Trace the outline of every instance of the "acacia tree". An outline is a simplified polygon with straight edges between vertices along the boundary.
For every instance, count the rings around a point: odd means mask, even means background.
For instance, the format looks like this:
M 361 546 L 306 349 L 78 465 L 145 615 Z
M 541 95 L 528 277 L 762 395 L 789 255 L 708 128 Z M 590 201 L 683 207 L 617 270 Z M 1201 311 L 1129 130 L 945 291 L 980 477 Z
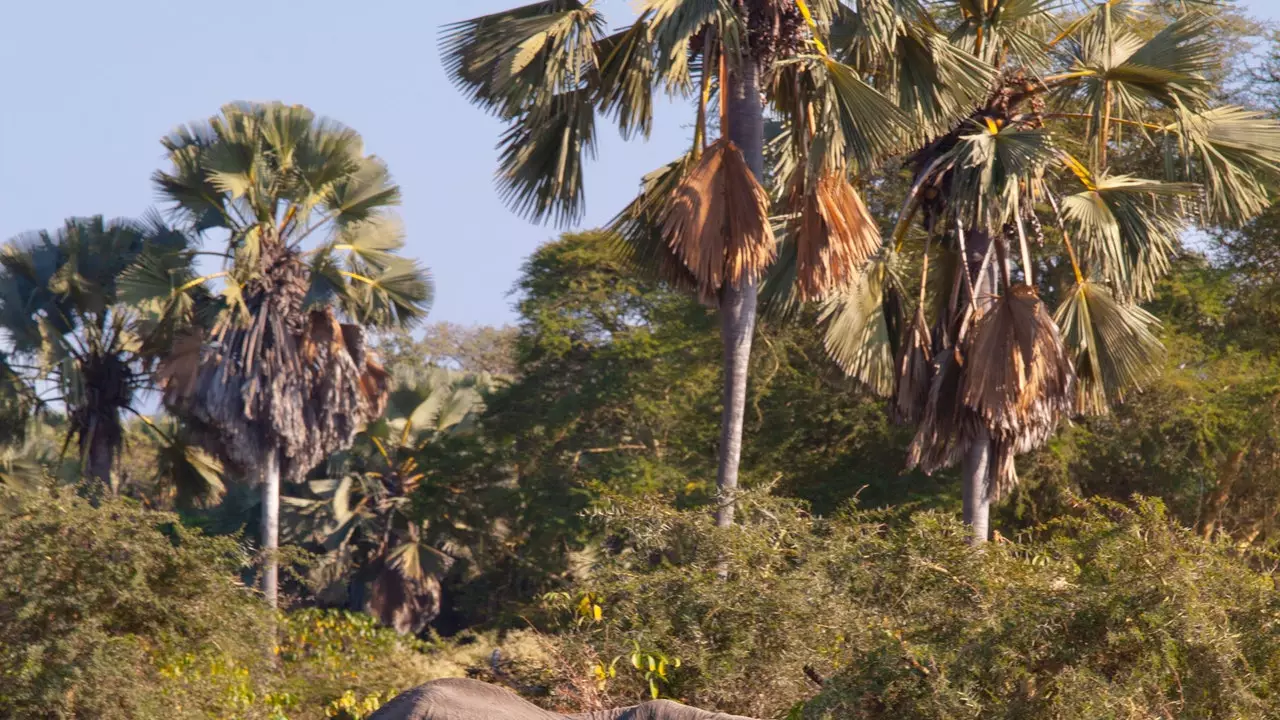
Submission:
M 358 133 L 301 107 L 273 104 L 230 104 L 207 121 L 182 127 L 163 140 L 171 167 L 153 175 L 158 191 L 172 202 L 173 217 L 183 228 L 220 244 L 223 270 L 195 278 L 190 263 L 163 257 L 136 265 L 129 280 L 141 296 L 147 290 L 171 312 L 183 312 L 196 304 L 195 292 L 211 298 L 198 331 L 180 336 L 158 370 L 166 407 L 182 417 L 207 448 L 262 482 L 263 593 L 272 604 L 276 603 L 279 493 L 281 478 L 297 482 L 330 453 L 349 446 L 364 423 L 382 413 L 389 379 L 365 344 L 366 327 L 407 325 L 424 315 L 432 293 L 429 278 L 416 262 L 395 254 L 403 244 L 403 228 L 387 208 L 398 203 L 401 195 L 381 160 L 365 153 Z
M 850 289 L 827 304 L 828 348 L 843 367 L 889 397 L 895 418 L 918 427 L 908 462 L 929 471 L 958 464 L 962 467 L 964 514 L 977 542 L 987 540 L 990 502 L 1016 483 L 1015 456 L 1044 444 L 1065 416 L 1101 412 L 1161 369 L 1157 319 L 1139 306 L 1168 269 L 1183 230 L 1195 222 L 1236 225 L 1270 205 L 1266 183 L 1280 175 L 1280 124 L 1241 107 L 1215 106 L 1212 78 L 1224 59 L 1215 39 L 1215 18 L 1195 9 L 1169 18 L 1162 6 L 1122 1 L 1101 3 L 1071 17 L 1054 14 L 1056 4 L 1042 0 L 959 0 L 931 5 L 886 4 L 888 22 L 899 28 L 888 45 L 867 32 L 869 3 L 854 13 L 838 13 L 817 28 L 839 57 L 910 55 L 918 44 L 915 27 L 945 27 L 952 46 L 999 71 L 991 91 L 971 114 L 903 155 L 912 182 L 891 239 Z M 1147 179 L 1115 161 L 1117 155 L 1165 157 L 1165 176 Z M 918 289 L 903 278 L 904 255 L 922 259 Z M 910 296 L 916 297 L 915 311 L 901 309 Z
M 549 0 L 450 25 L 442 36 L 447 71 L 470 100 L 510 123 L 500 142 L 499 188 L 512 207 L 536 220 L 574 221 L 584 205 L 582 158 L 594 149 L 596 113 L 613 117 L 624 136 L 649 135 L 654 93 L 663 92 L 692 100 L 695 118 L 691 151 L 644 177 L 639 195 L 612 223 L 632 261 L 719 310 L 724 348 L 724 394 L 719 453 L 717 523 L 731 524 L 741 448 L 748 364 L 756 316 L 758 282 L 778 257 L 800 300 L 819 299 L 851 281 L 880 244 L 879 233 L 850 177 L 871 169 L 912 135 L 931 137 L 950 128 L 984 99 L 993 75 L 988 65 L 955 47 L 937 28 L 922 28 L 897 85 L 882 92 L 867 82 L 864 67 L 878 58 L 836 56 L 806 30 L 806 14 L 821 24 L 848 10 L 834 0 L 817 0 L 811 8 L 795 0 L 644 0 L 634 26 L 606 36 L 602 17 L 589 1 Z M 791 148 L 786 163 L 765 174 L 765 112 L 788 122 L 789 129 L 772 143 Z M 886 44 L 897 28 L 877 22 L 861 26 L 864 35 Z M 719 138 L 713 142 L 709 109 L 719 104 Z M 874 12 L 898 18 L 895 3 L 876 2 Z M 775 224 L 785 232 L 786 242 L 778 243 Z

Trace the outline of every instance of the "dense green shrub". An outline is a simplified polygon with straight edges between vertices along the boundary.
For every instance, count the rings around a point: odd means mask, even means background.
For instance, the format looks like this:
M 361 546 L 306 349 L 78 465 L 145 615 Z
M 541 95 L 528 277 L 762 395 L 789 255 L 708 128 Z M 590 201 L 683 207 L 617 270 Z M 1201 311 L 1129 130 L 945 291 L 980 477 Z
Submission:
M 1280 600 L 1272 577 L 1225 545 L 1209 545 L 1169 522 L 1159 502 L 1142 500 L 1129 507 L 1103 502 L 1078 505 L 1071 514 L 1016 539 L 973 550 L 963 527 L 949 515 L 930 512 L 892 518 L 864 511 L 827 521 L 809 517 L 795 505 L 749 498 L 741 526 L 718 532 L 701 513 L 653 509 L 656 503 L 615 506 L 605 517 L 622 550 L 613 555 L 562 611 L 573 620 L 560 642 L 574 661 L 563 682 L 568 693 L 594 686 L 602 703 L 620 703 L 652 693 L 648 656 L 670 659 L 657 688 L 662 694 L 727 712 L 767 717 L 916 719 L 985 718 L 1264 718 L 1280 713 Z M 725 557 L 730 577 L 716 578 Z
M 292 720 L 363 717 L 397 692 L 435 678 L 464 675 L 470 666 L 483 664 L 494 643 L 483 636 L 465 646 L 407 640 L 363 614 L 306 610 L 276 617 L 237 578 L 250 559 L 234 537 L 209 537 L 183 527 L 172 514 L 150 511 L 128 502 L 108 502 L 97 508 L 74 496 L 25 492 L 0 505 L 0 667 L 0 718 L 206 718 Z

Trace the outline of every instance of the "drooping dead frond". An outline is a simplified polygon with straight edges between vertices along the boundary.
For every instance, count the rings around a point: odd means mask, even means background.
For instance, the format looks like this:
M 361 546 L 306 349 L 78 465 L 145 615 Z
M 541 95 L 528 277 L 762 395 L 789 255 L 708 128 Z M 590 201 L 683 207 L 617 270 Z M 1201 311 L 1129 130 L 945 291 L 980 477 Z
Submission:
M 960 390 L 965 369 L 965 361 L 958 348 L 950 348 L 933 359 L 932 378 L 928 386 L 928 395 L 917 431 L 908 449 L 906 469 L 918 468 L 927 474 L 958 464 L 980 428 L 980 421 L 974 412 L 960 401 Z
M 701 159 L 669 198 L 661 218 L 662 236 L 696 278 L 699 295 L 704 302 L 714 303 L 720 288 L 727 284 L 734 287 L 757 281 L 775 257 L 776 242 L 768 214 L 769 204 L 767 194 L 748 166 L 741 152 L 731 141 L 722 138 L 708 148 Z
M 275 244 L 268 249 L 277 256 L 267 271 L 245 287 L 248 322 L 220 321 L 208 335 L 194 334 L 182 339 L 157 370 L 166 405 L 186 417 L 195 431 L 228 460 L 244 469 L 256 468 L 267 450 L 281 452 L 283 476 L 295 483 L 334 450 L 348 447 L 361 427 L 383 411 L 389 378 L 371 359 L 360 327 L 340 324 L 330 306 L 307 310 L 303 304 L 307 288 L 303 264 L 297 254 Z
M 665 240 L 659 222 L 668 199 L 680 185 L 698 158 L 691 152 L 643 176 L 639 195 L 612 220 L 610 227 L 618 238 L 617 249 L 619 254 L 636 271 L 655 277 L 679 290 L 696 293 L 698 289 L 697 280 Z
M 1048 440 L 1061 418 L 1072 411 L 1075 377 L 1070 360 L 1055 323 L 1033 288 L 1018 283 L 1012 286 L 976 324 L 966 355 L 967 362 L 960 390 L 963 403 L 974 411 L 989 431 L 997 449 L 1008 448 L 1008 457 L 997 456 L 998 467 L 994 474 L 994 497 L 999 497 L 1016 482 L 1011 456 L 1039 447 Z
M 833 173 L 820 178 L 805 195 L 801 211 L 792 233 L 797 251 L 796 286 L 802 302 L 823 298 L 833 290 L 847 285 L 854 280 L 864 264 L 880 246 L 881 241 L 878 228 L 857 192 L 842 173 Z
M 930 343 L 930 333 L 925 316 L 923 302 L 918 306 L 911 324 L 908 328 L 898 360 L 895 391 L 890 410 L 893 422 L 906 425 L 915 424 L 921 420 L 927 404 L 933 367 Z

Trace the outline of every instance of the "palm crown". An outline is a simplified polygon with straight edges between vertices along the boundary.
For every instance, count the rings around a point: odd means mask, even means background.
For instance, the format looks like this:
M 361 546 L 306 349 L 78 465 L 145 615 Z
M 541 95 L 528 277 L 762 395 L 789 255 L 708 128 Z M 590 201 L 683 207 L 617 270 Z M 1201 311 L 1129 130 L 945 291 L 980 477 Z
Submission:
M 349 444 L 361 424 L 379 413 L 385 394 L 385 376 L 366 350 L 363 327 L 410 323 L 423 315 L 432 290 L 424 271 L 413 261 L 395 254 L 403 244 L 403 228 L 388 210 L 401 196 L 382 161 L 364 154 L 360 136 L 299 106 L 243 104 L 226 106 L 218 116 L 177 130 L 164 141 L 172 167 L 155 173 L 154 182 L 181 225 L 203 236 L 224 239 L 223 270 L 197 278 L 191 268 L 192 255 L 154 258 L 135 267 L 127 280 L 137 297 L 153 296 L 174 310 L 207 304 L 203 333 L 181 337 L 159 371 L 169 406 L 192 418 L 222 452 L 245 467 L 255 467 L 268 447 L 281 449 L 289 476 L 298 480 L 325 455 Z
M 909 459 L 929 471 L 956 463 L 976 448 L 995 457 L 982 463 L 984 493 L 997 495 L 1016 480 L 1012 457 L 1044 442 L 1065 414 L 1100 411 L 1155 369 L 1160 350 L 1154 319 L 1136 304 L 1150 295 L 1189 221 L 1239 222 L 1270 204 L 1266 183 L 1280 170 L 1280 125 L 1244 109 L 1213 106 L 1214 17 L 1192 8 L 1173 18 L 1166 7 L 1119 0 L 1082 8 L 1049 0 L 644 0 L 635 25 L 607 36 L 592 2 L 549 0 L 449 26 L 443 39 L 447 68 L 468 97 L 510 124 L 500 143 L 499 187 L 515 209 L 539 220 L 573 221 L 582 212 L 582 158 L 594 148 L 596 115 L 611 117 L 625 135 L 650 132 L 654 94 L 663 91 L 693 100 L 695 119 L 691 151 L 645 177 L 638 198 L 619 213 L 613 225 L 635 263 L 715 305 L 725 287 L 750 289 L 762 275 L 765 309 L 789 315 L 806 301 L 821 301 L 832 357 L 892 402 L 895 417 L 920 426 Z M 726 125 L 727 82 L 748 65 L 759 69 L 759 95 L 771 118 L 767 176 L 753 177 Z M 899 167 L 911 178 L 891 235 L 884 242 L 859 190 L 886 185 L 884 171 Z M 1112 169 L 1108 155 L 1141 143 L 1165 153 L 1165 168 L 1158 179 Z M 722 140 L 708 144 L 708 110 L 720 96 Z M 906 280 L 907 267 L 922 257 L 919 287 Z M 1058 296 L 1058 309 L 1048 309 L 1041 296 Z
M 12 343 L 14 357 L 4 366 L 8 390 L 28 411 L 47 402 L 59 402 L 68 412 L 69 439 L 76 438 L 87 474 L 107 483 L 112 463 L 122 441 L 122 413 L 134 408 L 140 392 L 148 387 L 146 368 L 149 352 L 155 348 L 153 318 L 147 308 L 131 305 L 117 280 L 126 269 L 148 252 L 180 252 L 188 240 L 152 215 L 142 221 L 104 219 L 99 216 L 70 219 L 59 230 L 34 232 L 11 239 L 0 252 L 0 325 Z M 53 378 L 42 388 L 38 379 Z M 23 422 L 25 411 L 12 422 Z

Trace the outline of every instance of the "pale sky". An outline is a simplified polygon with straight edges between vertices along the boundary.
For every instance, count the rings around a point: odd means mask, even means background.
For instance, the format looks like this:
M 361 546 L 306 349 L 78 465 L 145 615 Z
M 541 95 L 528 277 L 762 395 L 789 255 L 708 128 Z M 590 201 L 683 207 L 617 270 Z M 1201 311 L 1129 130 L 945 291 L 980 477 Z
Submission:
M 527 0 L 257 0 L 245 5 L 215 5 L 165 0 L 0 0 L 0 99 L 0 241 L 26 230 L 52 228 L 74 215 L 137 216 L 156 202 L 148 176 L 163 163 L 159 139 L 177 125 L 211 116 L 224 103 L 237 100 L 274 100 L 302 104 L 360 131 L 369 150 L 385 159 L 404 192 L 402 215 L 409 235 L 407 250 L 431 268 L 437 289 L 431 320 L 500 324 L 514 319 L 508 292 L 526 255 L 560 230 L 532 224 L 506 210 L 492 183 L 501 124 L 468 104 L 446 79 L 438 56 L 437 35 L 442 24 L 516 5 Z M 690 135 L 691 114 L 682 107 L 660 106 L 653 139 L 624 143 L 606 119 L 598 122 L 599 159 L 586 169 L 587 212 L 581 227 L 601 226 L 635 194 L 640 176 L 682 153 Z M 633 17 L 629 0 L 599 0 L 612 27 L 626 25 Z M 1245 0 L 1258 14 L 1280 19 L 1280 0 Z

